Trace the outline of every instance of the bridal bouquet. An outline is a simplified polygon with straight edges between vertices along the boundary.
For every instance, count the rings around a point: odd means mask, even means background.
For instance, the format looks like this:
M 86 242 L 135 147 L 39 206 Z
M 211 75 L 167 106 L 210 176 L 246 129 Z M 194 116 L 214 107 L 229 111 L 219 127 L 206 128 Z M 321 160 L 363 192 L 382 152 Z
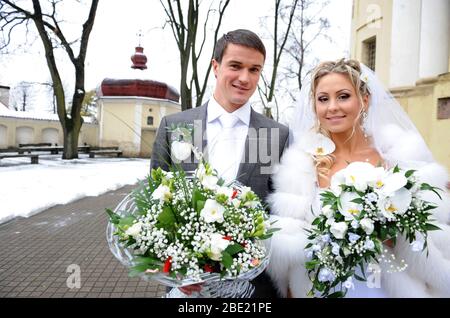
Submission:
M 267 252 L 261 241 L 271 236 L 274 229 L 270 229 L 270 221 L 260 200 L 251 189 L 235 183 L 230 186 L 226 186 L 209 164 L 202 159 L 192 177 L 188 177 L 184 171 L 180 169 L 167 172 L 160 169 L 153 169 L 146 183 L 132 194 L 136 211 L 122 211 L 118 213 L 107 210 L 115 229 L 114 235 L 124 247 L 132 251 L 132 263 L 130 275 L 156 275 L 178 283 L 171 286 L 181 286 L 203 281 L 205 274 L 216 273 L 221 277 L 235 277 L 259 267 L 267 258 Z
M 391 169 L 387 170 L 382 167 L 375 167 L 369 163 L 355 162 L 335 174 L 331 180 L 330 189 L 320 193 L 322 206 L 321 214 L 313 221 L 308 238 L 310 242 L 306 245 L 307 258 L 306 267 L 313 286 L 309 293 L 310 296 L 320 295 L 324 297 L 344 297 L 348 289 L 353 285 L 352 278 L 365 281 L 364 265 L 372 262 L 378 262 L 383 250 L 382 243 L 387 240 L 391 240 L 394 245 L 398 235 L 404 235 L 414 251 L 423 251 L 426 247 L 427 231 L 440 229 L 431 223 L 431 210 L 437 207 L 421 198 L 421 192 L 426 191 L 433 191 L 440 197 L 435 187 L 420 182 L 414 175 L 414 170 L 404 171 L 397 166 Z M 354 271 L 360 266 L 363 277 L 358 276 Z

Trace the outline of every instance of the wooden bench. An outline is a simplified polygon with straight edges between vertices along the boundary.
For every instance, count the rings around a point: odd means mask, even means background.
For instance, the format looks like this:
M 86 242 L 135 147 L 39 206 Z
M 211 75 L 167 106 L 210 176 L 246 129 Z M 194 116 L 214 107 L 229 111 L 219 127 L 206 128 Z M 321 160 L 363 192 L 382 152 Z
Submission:
M 31 159 L 31 164 L 36 164 L 40 163 L 38 161 L 39 155 L 35 154 L 3 154 L 5 155 L 0 155 L 0 160 L 2 159 L 23 157 L 27 157 Z
M 118 150 L 91 150 L 89 153 L 89 158 L 93 158 L 97 155 L 109 155 L 116 154 L 118 158 L 122 156 L 122 151 Z

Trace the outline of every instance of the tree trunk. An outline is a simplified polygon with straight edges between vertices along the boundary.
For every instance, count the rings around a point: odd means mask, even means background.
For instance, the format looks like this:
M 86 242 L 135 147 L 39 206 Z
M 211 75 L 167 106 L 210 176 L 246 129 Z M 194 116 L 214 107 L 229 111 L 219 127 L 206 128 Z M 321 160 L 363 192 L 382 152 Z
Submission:
M 78 145 L 79 133 L 81 128 L 81 124 L 77 125 L 66 125 L 63 130 L 64 136 L 64 149 L 62 158 L 65 159 L 74 159 L 78 158 Z

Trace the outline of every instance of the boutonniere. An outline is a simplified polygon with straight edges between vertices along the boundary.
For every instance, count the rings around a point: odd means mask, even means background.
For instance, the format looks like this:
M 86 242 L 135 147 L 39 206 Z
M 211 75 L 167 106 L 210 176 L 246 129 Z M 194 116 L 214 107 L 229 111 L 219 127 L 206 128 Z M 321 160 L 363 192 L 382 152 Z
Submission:
M 171 131 L 171 156 L 180 161 L 186 160 L 190 155 L 193 148 L 193 128 L 192 124 L 181 123 L 176 125 L 174 124 L 167 128 L 170 133 Z
M 306 152 L 314 156 L 324 156 L 333 153 L 335 149 L 335 145 L 333 141 L 325 135 L 318 133 L 310 132 L 303 136 L 301 144 L 302 149 Z

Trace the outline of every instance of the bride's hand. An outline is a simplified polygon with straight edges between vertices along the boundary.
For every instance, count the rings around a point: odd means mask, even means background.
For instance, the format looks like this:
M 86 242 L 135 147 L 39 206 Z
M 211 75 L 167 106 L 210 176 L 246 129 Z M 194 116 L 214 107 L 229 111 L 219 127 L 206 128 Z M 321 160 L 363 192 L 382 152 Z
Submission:
M 179 288 L 180 291 L 187 295 L 191 295 L 194 292 L 200 292 L 202 288 L 202 284 L 191 284 L 193 285 L 189 285 L 182 287 Z

